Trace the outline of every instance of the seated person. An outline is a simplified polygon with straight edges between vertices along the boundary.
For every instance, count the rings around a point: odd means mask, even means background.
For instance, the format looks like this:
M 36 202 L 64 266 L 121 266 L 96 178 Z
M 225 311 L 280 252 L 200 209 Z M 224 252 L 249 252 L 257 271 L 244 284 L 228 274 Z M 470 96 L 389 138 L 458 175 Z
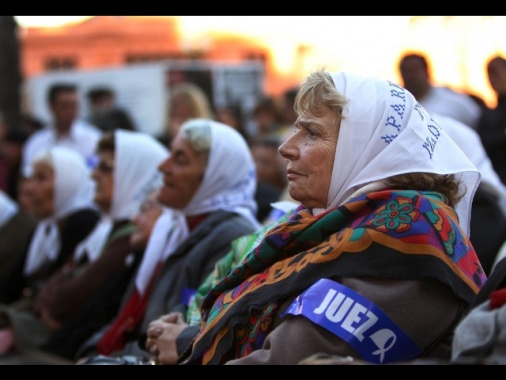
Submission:
M 16 347 L 23 351 L 42 347 L 63 324 L 77 313 L 81 307 L 99 292 L 103 291 L 102 287 L 108 278 L 129 269 L 131 255 L 130 236 L 133 230 L 131 218 L 137 211 L 142 201 L 150 191 L 161 186 L 161 176 L 157 169 L 158 164 L 168 156 L 168 150 L 152 136 L 142 132 L 117 130 L 108 135 L 104 135 L 97 146 L 98 160 L 92 173 L 92 177 L 95 181 L 93 200 L 100 208 L 102 215 L 92 232 L 76 247 L 72 254 L 42 285 L 33 302 L 34 314 L 26 316 L 30 326 L 44 332 L 38 339 L 26 329 L 16 328 Z M 117 310 L 112 310 L 111 318 Z
M 24 339 L 33 340 L 44 339 L 48 333 L 42 324 L 37 321 L 40 317 L 34 305 L 40 292 L 48 280 L 72 255 L 77 245 L 89 235 L 99 220 L 100 214 L 93 203 L 93 185 L 84 158 L 73 149 L 62 147 L 54 147 L 36 156 L 31 165 L 31 175 L 25 184 L 25 189 L 30 201 L 32 213 L 39 220 L 26 250 L 13 261 L 8 274 L 0 280 L 0 314 L 5 318 L 3 327 L 9 329 L 16 337 L 19 345 Z
M 273 227 L 253 250 L 217 284 L 210 289 L 202 303 L 202 325 L 190 348 L 180 359 L 180 364 L 296 364 L 317 352 L 354 358 L 375 364 L 386 364 L 422 357 L 449 359 L 453 329 L 487 279 L 468 236 L 472 199 L 480 179 L 480 173 L 453 140 L 444 132 L 410 93 L 392 82 L 340 72 L 316 70 L 300 85 L 295 104 L 298 117 L 294 131 L 278 149 L 287 162 L 287 177 L 290 196 L 302 204 L 288 221 Z
M 79 362 L 83 362 L 85 357 L 97 355 L 115 356 L 126 354 L 149 358 L 150 354 L 137 344 L 139 337 L 146 332 L 151 321 L 169 312 L 182 303 L 186 305 L 199 286 L 213 270 L 216 262 L 229 252 L 231 242 L 240 236 L 248 234 L 262 227 L 256 218 L 257 207 L 254 197 L 256 186 L 255 165 L 247 143 L 238 131 L 227 125 L 208 119 L 192 119 L 182 125 L 171 144 L 171 156 L 160 164 L 159 169 L 163 176 L 163 183 L 157 200 L 165 206 L 175 210 L 174 219 L 165 225 L 158 226 L 153 232 L 137 274 L 131 283 L 122 302 L 122 307 L 112 322 L 88 340 L 79 351 Z M 150 250 L 151 240 L 156 242 Z
M 179 357 L 187 348 L 199 330 L 201 321 L 200 308 L 203 300 L 209 289 L 226 276 L 230 269 L 242 262 L 248 252 L 258 244 L 265 234 L 269 230 L 277 223 L 281 223 L 287 220 L 297 206 L 294 202 L 285 201 L 273 204 L 274 209 L 282 214 L 278 220 L 274 220 L 264 227 L 252 234 L 242 236 L 233 241 L 231 251 L 224 257 L 216 263 L 215 269 L 200 286 L 187 309 L 183 308 L 158 318 L 150 323 L 146 336 L 141 337 L 141 342 L 152 355 L 156 363 L 165 365 L 176 364 Z
M 156 224 L 172 212 L 160 205 L 156 200 L 159 189 L 154 189 L 141 204 L 139 211 L 131 218 L 134 228 L 129 236 L 131 253 L 128 258 L 129 264 L 123 271 L 119 271 L 107 278 L 101 288 L 94 296 L 79 309 L 75 315 L 63 323 L 60 329 L 53 333 L 50 338 L 41 348 L 45 352 L 67 359 L 72 360 L 81 344 L 104 325 L 108 323 L 116 313 L 120 304 L 123 294 L 141 261 L 152 231 Z

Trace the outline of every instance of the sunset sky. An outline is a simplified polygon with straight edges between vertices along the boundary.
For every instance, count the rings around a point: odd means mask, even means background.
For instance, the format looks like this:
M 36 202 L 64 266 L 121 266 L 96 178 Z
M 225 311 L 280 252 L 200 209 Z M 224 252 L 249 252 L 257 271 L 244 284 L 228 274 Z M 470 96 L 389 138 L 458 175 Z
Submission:
M 282 72 L 294 73 L 302 78 L 314 68 L 324 66 L 330 69 L 353 71 L 358 74 L 372 75 L 399 82 L 397 63 L 402 51 L 413 50 L 425 52 L 432 61 L 434 79 L 436 83 L 467 90 L 482 96 L 490 105 L 496 101 L 486 78 L 485 62 L 494 53 L 506 53 L 506 16 L 500 16 L 222 16 L 177 16 L 188 44 L 205 44 L 205 35 L 211 31 L 230 32 L 263 40 L 273 53 L 276 69 Z M 15 16 L 21 27 L 41 26 L 50 27 L 81 20 L 89 16 Z

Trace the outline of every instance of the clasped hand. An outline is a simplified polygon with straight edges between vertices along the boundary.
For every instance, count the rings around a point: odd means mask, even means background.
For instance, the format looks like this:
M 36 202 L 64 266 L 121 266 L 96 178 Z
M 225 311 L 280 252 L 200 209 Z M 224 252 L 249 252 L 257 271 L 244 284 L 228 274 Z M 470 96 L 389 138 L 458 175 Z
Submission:
M 176 341 L 177 337 L 188 325 L 185 323 L 183 314 L 179 312 L 174 312 L 163 316 L 151 322 L 148 327 L 147 333 L 146 348 L 153 356 L 158 364 L 173 365 L 177 364 L 178 356 Z

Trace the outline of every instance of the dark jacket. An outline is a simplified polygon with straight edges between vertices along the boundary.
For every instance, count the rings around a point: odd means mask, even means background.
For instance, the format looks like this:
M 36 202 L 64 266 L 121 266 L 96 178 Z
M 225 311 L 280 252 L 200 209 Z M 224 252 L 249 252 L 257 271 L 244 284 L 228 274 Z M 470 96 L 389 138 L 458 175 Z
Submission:
M 497 197 L 485 190 L 481 184 L 477 190 L 473 199 L 471 212 L 470 233 L 470 239 L 476 252 L 485 273 L 489 276 L 496 257 L 502 245 L 506 240 L 506 218 L 499 205 Z
M 243 216 L 231 212 L 219 211 L 211 214 L 195 228 L 177 250 L 168 257 L 163 266 L 151 293 L 143 319 L 137 331 L 131 332 L 130 337 L 122 353 L 146 357 L 150 355 L 138 345 L 138 340 L 147 330 L 148 326 L 151 321 L 171 311 L 180 305 L 184 289 L 197 289 L 213 270 L 216 262 L 230 251 L 232 241 L 241 236 L 254 232 L 256 228 L 252 223 Z M 84 344 L 81 350 L 88 353 L 90 348 L 98 341 L 107 327 L 89 341 Z M 133 278 L 124 298 L 123 305 L 128 301 L 135 288 L 135 278 Z
M 9 304 L 22 298 L 34 298 L 40 288 L 44 283 L 73 253 L 77 245 L 92 231 L 100 217 L 98 210 L 88 209 L 79 210 L 69 215 L 59 222 L 61 242 L 61 247 L 56 260 L 45 264 L 36 272 L 28 277 L 24 276 L 23 272 L 29 249 L 29 241 L 27 244 L 23 253 L 13 262 L 8 274 L 0 280 L 0 303 L 5 304 Z
M 100 292 L 107 279 L 123 269 L 127 257 L 131 252 L 129 239 L 134 227 L 129 220 L 115 222 L 108 241 L 103 251 L 95 261 L 75 263 L 72 257 L 54 273 L 46 282 L 37 297 L 35 305 L 36 310 L 46 309 L 53 318 L 62 323 L 76 313 L 83 305 Z
M 495 170 L 501 179 L 503 183 L 506 183 L 506 97 L 498 98 L 498 104 L 495 109 L 487 110 L 483 112 L 478 122 L 476 130 L 480 137 L 484 147 L 490 159 Z
M 20 210 L 6 223 L 0 227 L 0 297 L 4 293 L 2 283 L 5 277 L 9 277 L 12 272 L 14 263 L 19 260 L 23 260 L 29 247 L 29 244 L 34 232 L 36 224 L 36 220 L 30 215 L 22 210 Z

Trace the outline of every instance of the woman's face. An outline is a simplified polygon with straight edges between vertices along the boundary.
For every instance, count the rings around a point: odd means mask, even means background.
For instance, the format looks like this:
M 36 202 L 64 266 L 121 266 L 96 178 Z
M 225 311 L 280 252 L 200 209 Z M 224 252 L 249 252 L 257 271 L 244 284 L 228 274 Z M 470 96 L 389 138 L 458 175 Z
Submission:
M 185 208 L 189 203 L 199 188 L 203 180 L 207 161 L 207 154 L 196 152 L 186 140 L 182 133 L 178 133 L 172 143 L 170 157 L 165 160 L 159 165 L 159 169 L 163 176 L 163 184 L 160 190 L 158 197 L 159 202 L 168 207 L 179 209 Z
M 114 158 L 114 152 L 110 151 L 104 151 L 99 153 L 98 154 L 98 163 L 93 170 L 91 176 L 95 183 L 94 201 L 104 213 L 108 213 L 111 207 L 113 198 L 114 178 L 114 167 L 115 163 Z
M 305 115 L 299 115 L 295 125 L 294 131 L 279 148 L 279 152 L 284 159 L 288 160 L 287 169 L 288 190 L 291 197 L 310 209 L 327 207 L 327 199 L 331 178 L 339 130 L 339 119 L 329 108 L 323 107 L 323 116 Z
M 43 218 L 51 216 L 54 212 L 54 171 L 51 165 L 46 162 L 39 161 L 33 165 L 33 173 L 29 180 L 26 181 L 24 191 L 30 202 L 30 210 L 36 217 Z
M 142 204 L 141 204 L 139 212 L 131 219 L 135 225 L 135 228 L 130 238 L 130 243 L 132 248 L 141 250 L 146 248 L 152 231 L 155 224 L 162 211 L 162 206 L 157 201 L 157 191 L 149 194 Z

